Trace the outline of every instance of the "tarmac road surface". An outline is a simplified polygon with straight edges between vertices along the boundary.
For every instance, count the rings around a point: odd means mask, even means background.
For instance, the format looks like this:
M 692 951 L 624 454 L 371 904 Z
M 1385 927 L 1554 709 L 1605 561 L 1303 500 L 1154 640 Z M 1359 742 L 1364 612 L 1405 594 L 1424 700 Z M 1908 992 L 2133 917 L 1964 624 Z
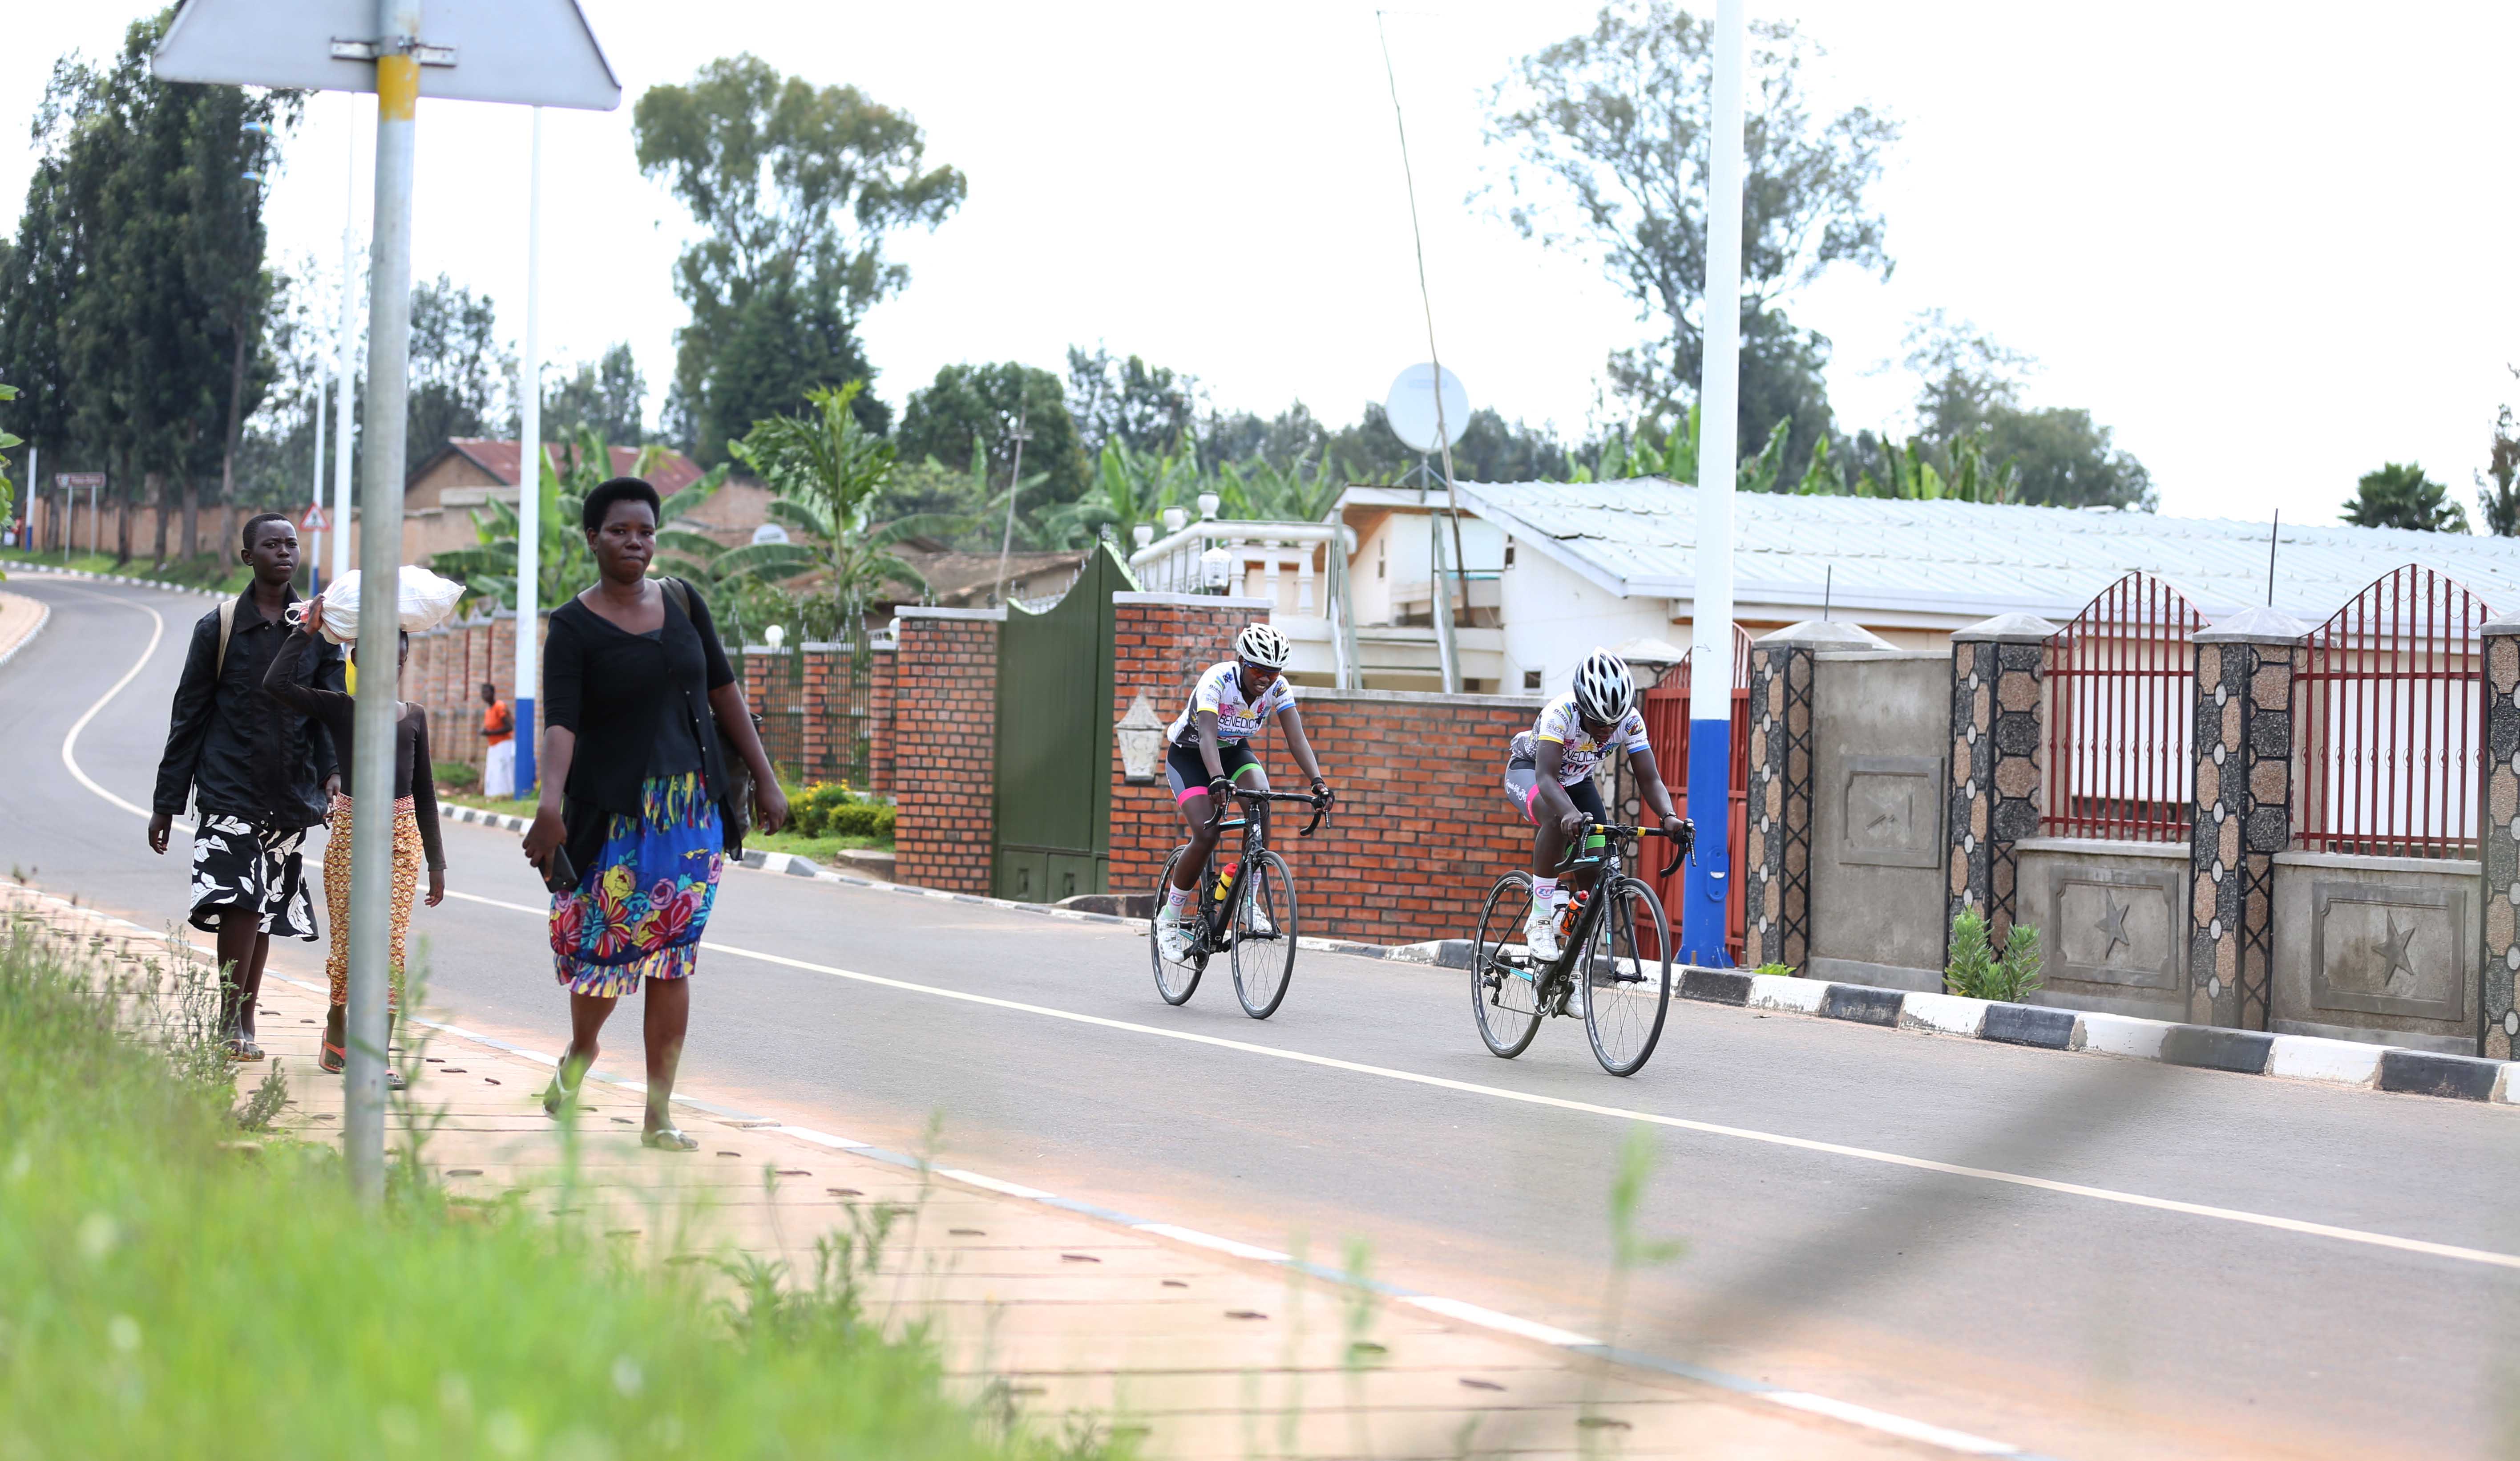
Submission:
M 1306 952 L 1277 1019 L 1245 1020 L 1221 970 L 1180 1010 L 1155 997 L 1142 937 L 1121 929 L 737 871 L 722 886 L 697 988 L 683 1089 L 904 1150 L 933 1127 L 949 1164 L 1259 1245 L 1338 1260 L 1351 1240 L 1369 1244 L 1376 1276 L 1653 1352 L 2062 1456 L 2520 1456 L 2520 1398 L 2512 1360 L 2520 1256 L 2520 1111 L 1910 1034 L 1678 1001 L 1653 1063 L 1625 1082 L 1601 1073 L 1575 1024 L 1554 1023 L 1519 1061 L 1498 1062 L 1478 1043 L 1462 974 Z M 185 838 L 155 858 L 130 804 L 147 805 L 187 633 L 208 599 L 20 574 L 7 587 L 52 606 L 50 626 L 0 672 L 0 869 L 155 923 L 183 916 Z M 449 901 L 416 913 L 433 1003 L 464 1027 L 557 1051 L 566 1019 L 542 941 L 544 895 L 510 833 L 448 823 Z M 1613 1312 L 1609 1193 L 1629 1131 L 1642 1122 L 1656 1159 L 1638 1229 L 1686 1241 L 1682 1257 L 1630 1272 Z M 2283 1219 L 2483 1251 L 2455 1258 L 2284 1228 Z M 604 1067 L 636 1077 L 636 1017 L 624 1012 Z M 295 943 L 274 953 L 284 973 L 320 977 L 321 948 Z M 77 735 L 74 772 L 62 751 L 70 728 L 135 668 Z M 2004 1177 L 2077 1184 L 2097 1194 L 2056 1192 Z

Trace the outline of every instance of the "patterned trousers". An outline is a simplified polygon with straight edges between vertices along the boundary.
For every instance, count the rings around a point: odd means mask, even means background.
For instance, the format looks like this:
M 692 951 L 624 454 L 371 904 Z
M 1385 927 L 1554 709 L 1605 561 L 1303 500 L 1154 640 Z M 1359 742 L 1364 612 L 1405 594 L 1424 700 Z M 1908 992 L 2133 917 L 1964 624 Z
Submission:
M 333 1006 L 339 1007 L 347 1003 L 352 798 L 337 795 L 332 801 L 324 865 L 324 883 L 330 916 L 331 937 L 327 969 Z M 425 862 L 425 847 L 419 832 L 413 799 L 406 797 L 394 802 L 393 872 L 391 882 L 391 916 L 389 1008 L 398 1008 L 404 982 L 405 948 L 412 908 Z

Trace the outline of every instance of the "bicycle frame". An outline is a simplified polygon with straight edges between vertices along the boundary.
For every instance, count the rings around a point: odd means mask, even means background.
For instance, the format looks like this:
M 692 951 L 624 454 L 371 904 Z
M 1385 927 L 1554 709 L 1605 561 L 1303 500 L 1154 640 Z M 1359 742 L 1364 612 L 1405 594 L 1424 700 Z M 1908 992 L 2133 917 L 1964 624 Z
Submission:
M 1267 849 L 1265 817 L 1259 809 L 1269 802 L 1303 802 L 1313 806 L 1313 816 L 1298 838 L 1312 837 L 1328 810 L 1328 803 L 1308 794 L 1236 789 L 1232 795 L 1241 805 L 1239 815 L 1229 821 L 1221 807 L 1209 826 L 1219 834 L 1238 829 L 1244 832 L 1237 861 L 1238 870 L 1248 868 L 1254 855 Z M 1199 883 L 1201 918 L 1198 946 L 1209 953 L 1223 948 L 1224 934 L 1249 893 L 1253 879 L 1240 875 L 1230 896 L 1221 900 L 1211 896 L 1217 870 L 1214 851 Z
M 1672 859 L 1659 873 L 1658 880 L 1667 880 L 1685 859 L 1694 861 L 1693 824 L 1686 822 L 1678 836 L 1653 828 L 1588 822 L 1559 862 L 1558 873 L 1561 878 L 1580 872 L 1589 873 L 1588 891 L 1615 886 L 1625 870 L 1624 847 L 1643 837 L 1662 837 L 1675 844 Z M 1609 897 L 1588 896 L 1555 960 L 1534 972 L 1534 983 L 1544 1008 L 1552 1014 L 1562 1013 L 1563 994 L 1579 952 L 1589 947 Z M 1606 835 L 1605 849 L 1599 856 L 1584 856 L 1584 845 L 1597 832 Z

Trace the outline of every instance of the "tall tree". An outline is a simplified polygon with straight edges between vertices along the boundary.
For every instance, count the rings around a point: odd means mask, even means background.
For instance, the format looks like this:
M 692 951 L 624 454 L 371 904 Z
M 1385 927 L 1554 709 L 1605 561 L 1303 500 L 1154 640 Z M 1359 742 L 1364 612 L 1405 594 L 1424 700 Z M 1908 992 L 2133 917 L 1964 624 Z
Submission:
M 1105 444 L 1115 440 L 1136 452 L 1177 451 L 1195 432 L 1199 392 L 1196 378 L 1163 367 L 1150 366 L 1137 354 L 1117 360 L 1102 346 L 1091 354 L 1071 345 L 1068 351 L 1067 408 L 1088 456 L 1098 457 Z
M 499 345 L 495 302 L 441 275 L 415 288 L 411 298 L 407 414 L 407 460 L 416 468 L 455 437 L 480 437 L 505 429 L 514 419 L 509 384 L 516 372 L 514 357 Z
M 1620 0 L 1600 11 L 1593 29 L 1522 58 L 1490 95 L 1486 138 L 1514 154 L 1498 184 L 1505 217 L 1528 239 L 1592 251 L 1657 331 L 1649 341 L 1611 359 L 1611 375 L 1624 394 L 1648 415 L 1694 397 L 1701 370 L 1711 127 L 1713 25 L 1665 0 Z M 1780 306 L 1832 264 L 1843 262 L 1889 276 L 1883 222 L 1867 198 L 1898 130 L 1888 117 L 1861 105 L 1816 120 L 1802 92 L 1800 68 L 1817 48 L 1788 23 L 1752 23 L 1744 141 L 1742 441 L 1765 440 L 1777 420 L 1793 415 L 1797 433 L 1816 440 L 1824 427 L 1807 399 L 1819 383 L 1811 362 L 1826 342 L 1791 327 Z
M 2114 446 L 2112 429 L 2095 423 L 2087 408 L 2024 408 L 2020 399 L 2024 379 L 2038 364 L 2032 357 L 2000 345 L 1972 323 L 1950 320 L 1939 309 L 1918 316 L 1909 332 L 1907 364 L 1921 382 L 1915 408 L 1921 439 L 1940 469 L 1953 470 L 1958 442 L 1974 441 L 1992 471 L 2016 475 L 2018 500 L 2031 504 L 2077 507 L 2103 506 L 2152 510 L 2156 497 L 2147 470 L 2132 454 Z
M 574 374 L 545 388 L 541 414 L 545 430 L 557 439 L 573 439 L 581 430 L 594 432 L 601 439 L 625 445 L 642 443 L 650 438 L 645 425 L 646 382 L 629 345 L 625 342 L 609 347 L 597 362 L 581 363 Z
M 2427 478 L 2418 464 L 2389 464 L 2359 479 L 2357 496 L 2343 504 L 2341 517 L 2346 522 L 2360 525 L 2429 531 L 2467 532 L 2470 527 L 2462 506 L 2448 500 L 2446 486 Z
M 1058 376 L 1013 362 L 983 365 L 950 365 L 940 368 L 932 384 L 910 394 L 896 438 L 900 455 L 915 461 L 931 457 L 951 470 L 971 471 L 978 451 L 984 451 L 989 480 L 1003 482 L 1013 466 L 1013 433 L 1020 419 L 1028 435 L 1021 453 L 1026 479 L 1041 475 L 1044 483 L 1026 494 L 1025 508 L 1038 509 L 1073 501 L 1086 489 L 1089 468 Z
M 2516 423 L 2513 408 L 2506 403 L 2498 410 L 2490 446 L 2488 467 L 2476 475 L 2480 507 L 2488 531 L 2498 536 L 2520 536 L 2520 423 Z M 2511 373 L 2520 378 L 2520 367 L 2513 367 Z
M 680 333 L 671 409 L 700 461 L 715 462 L 754 422 L 799 408 L 810 388 L 871 377 L 854 331 L 867 308 L 906 284 L 908 268 L 883 254 L 886 234 L 910 226 L 935 226 L 961 205 L 968 185 L 957 168 L 925 165 L 923 133 L 912 119 L 849 86 L 815 87 L 748 54 L 707 63 L 690 85 L 654 86 L 640 98 L 633 114 L 638 160 L 645 174 L 664 180 L 705 233 L 677 262 L 677 290 L 693 316 Z M 860 422 L 879 433 L 888 425 L 878 400 L 861 391 L 851 401 Z

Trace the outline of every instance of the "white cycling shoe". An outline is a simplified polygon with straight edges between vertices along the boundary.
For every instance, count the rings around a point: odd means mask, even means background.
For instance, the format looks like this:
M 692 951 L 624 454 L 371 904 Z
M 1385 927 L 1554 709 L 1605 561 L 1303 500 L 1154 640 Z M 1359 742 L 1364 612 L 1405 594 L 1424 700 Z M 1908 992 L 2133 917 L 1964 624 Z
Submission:
M 1581 1020 L 1587 1018 L 1586 995 L 1587 981 L 1580 972 L 1570 979 L 1564 1012 L 1566 1016 Z
M 1525 923 L 1525 945 L 1535 966 L 1554 962 L 1562 952 L 1556 929 L 1557 916 L 1554 908 L 1535 910 Z
M 1191 954 L 1192 935 L 1177 915 L 1168 909 L 1157 916 L 1155 933 L 1160 955 L 1169 962 L 1185 963 Z

